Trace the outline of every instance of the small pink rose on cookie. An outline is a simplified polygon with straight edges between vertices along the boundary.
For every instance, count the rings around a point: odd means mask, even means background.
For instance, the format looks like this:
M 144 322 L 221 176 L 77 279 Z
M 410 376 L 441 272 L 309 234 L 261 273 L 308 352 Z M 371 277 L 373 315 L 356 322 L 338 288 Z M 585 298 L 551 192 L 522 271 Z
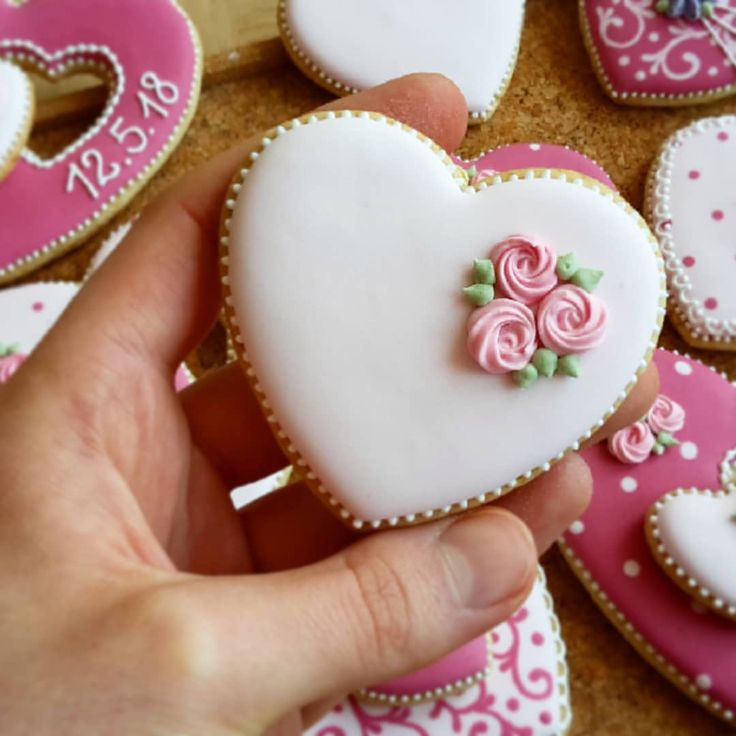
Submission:
M 4 383 L 12 377 L 28 356 L 15 351 L 14 347 L 4 347 L 0 345 L 0 384 Z

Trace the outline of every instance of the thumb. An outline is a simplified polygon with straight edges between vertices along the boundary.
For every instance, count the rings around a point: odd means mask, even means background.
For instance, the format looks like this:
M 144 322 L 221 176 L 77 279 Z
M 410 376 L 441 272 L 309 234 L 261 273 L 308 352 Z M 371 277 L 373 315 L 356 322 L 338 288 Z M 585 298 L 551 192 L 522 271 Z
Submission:
M 221 694 L 241 711 L 232 717 L 242 723 L 268 725 L 290 710 L 314 701 L 374 684 L 425 666 L 508 618 L 523 602 L 532 586 L 537 558 L 533 538 L 524 523 L 508 511 L 490 507 L 456 520 L 444 520 L 430 525 L 380 533 L 359 542 L 323 562 L 292 571 L 242 578 L 212 578 L 187 584 L 187 607 L 198 612 L 197 620 L 217 628 L 213 636 L 203 637 L 217 647 L 213 694 L 220 714 L 228 707 Z

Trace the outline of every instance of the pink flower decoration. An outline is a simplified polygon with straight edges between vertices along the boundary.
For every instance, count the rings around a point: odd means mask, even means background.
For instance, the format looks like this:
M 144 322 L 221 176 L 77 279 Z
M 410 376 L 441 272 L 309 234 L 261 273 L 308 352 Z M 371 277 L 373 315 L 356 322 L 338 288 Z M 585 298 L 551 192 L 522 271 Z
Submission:
M 546 244 L 531 240 L 524 236 L 514 235 L 496 245 L 491 252 L 490 256 L 495 268 L 499 295 L 510 298 L 527 305 L 535 304 L 553 289 L 559 283 L 556 271 L 556 256 L 551 247 Z
M 537 347 L 536 332 L 533 313 L 526 305 L 508 299 L 498 298 L 484 307 L 477 309 L 470 315 L 467 326 L 468 334 L 467 344 L 470 355 L 486 371 L 493 374 L 502 374 L 521 369 L 528 364 Z
M 555 289 L 544 298 L 539 307 L 537 315 L 537 325 L 541 342 L 547 348 L 559 355 L 582 352 L 597 347 L 603 342 L 607 317 L 605 305 L 601 299 L 574 285 L 564 285 Z
M 685 409 L 679 404 L 663 394 L 659 394 L 647 415 L 647 421 L 653 432 L 657 434 L 662 431 L 672 434 L 682 429 L 685 423 Z
M 649 458 L 655 443 L 655 439 L 648 425 L 644 421 L 639 421 L 615 433 L 608 441 L 608 448 L 612 455 L 621 462 L 627 464 L 640 464 Z
M 26 360 L 27 356 L 19 353 L 15 353 L 6 356 L 0 357 L 0 384 L 2 384 L 9 380 L 15 373 L 22 363 Z

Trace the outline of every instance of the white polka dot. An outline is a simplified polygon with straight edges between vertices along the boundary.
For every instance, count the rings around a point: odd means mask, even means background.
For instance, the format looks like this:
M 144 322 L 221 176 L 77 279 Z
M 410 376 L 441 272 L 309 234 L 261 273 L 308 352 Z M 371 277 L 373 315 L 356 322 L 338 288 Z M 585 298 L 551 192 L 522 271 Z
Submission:
M 630 57 L 627 55 L 622 55 L 621 57 L 620 55 L 618 62 L 620 66 L 624 67 L 629 65 L 630 61 Z
M 529 147 L 532 151 L 539 151 L 541 148 L 541 146 L 542 145 L 534 143 L 536 144 L 530 144 Z
M 642 70 L 638 70 L 634 75 L 635 79 L 638 81 L 642 81 L 646 79 L 646 73 Z
M 577 520 L 570 525 L 569 529 L 570 533 L 577 535 L 581 534 L 585 528 L 583 521 Z
M 698 448 L 696 444 L 692 442 L 688 441 L 683 443 L 680 447 L 680 453 L 683 459 L 688 460 L 693 460 L 697 458 L 698 454 Z
M 712 685 L 712 679 L 708 674 L 702 673 L 697 675 L 696 680 L 695 680 L 698 687 L 704 690 L 710 689 Z
M 624 564 L 623 569 L 624 573 L 629 577 L 637 577 L 640 572 L 640 564 L 635 560 L 627 560 Z
M 636 479 L 631 476 L 626 476 L 621 479 L 620 483 L 620 487 L 623 492 L 630 493 L 636 491 L 638 487 L 638 483 Z
M 708 75 L 712 77 L 716 76 L 717 75 L 719 71 L 717 67 L 710 67 L 708 70 Z
M 691 375 L 693 370 L 691 365 L 685 361 L 680 360 L 676 362 L 674 367 L 676 372 L 681 375 L 686 376 Z
M 652 42 L 658 42 L 660 37 L 658 32 L 651 32 L 649 35 L 649 40 Z

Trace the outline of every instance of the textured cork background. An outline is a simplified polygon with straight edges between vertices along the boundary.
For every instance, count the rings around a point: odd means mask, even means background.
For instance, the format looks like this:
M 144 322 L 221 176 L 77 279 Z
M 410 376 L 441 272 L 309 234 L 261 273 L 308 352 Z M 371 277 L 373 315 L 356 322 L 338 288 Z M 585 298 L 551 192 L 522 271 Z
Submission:
M 668 110 L 618 107 L 608 100 L 597 84 L 578 29 L 576 0 L 528 0 L 527 16 L 517 67 L 512 82 L 493 119 L 470 130 L 459 152 L 467 159 L 500 144 L 535 141 L 569 145 L 598 161 L 607 170 L 625 197 L 641 210 L 647 171 L 665 137 L 700 116 L 736 113 L 736 97 L 709 105 Z M 695 705 L 645 663 L 602 616 L 555 550 L 544 560 L 569 652 L 574 721 L 571 736 L 686 736 L 708 736 L 736 733 Z M 126 221 L 177 177 L 241 139 L 328 101 L 329 95 L 292 68 L 284 55 L 282 66 L 275 71 L 209 88 L 203 95 L 195 120 L 180 147 L 153 181 L 113 223 L 82 247 L 25 280 L 80 279 L 101 239 L 114 226 Z M 195 371 L 205 370 L 224 360 L 224 333 L 217 329 L 191 362 Z M 81 133 L 85 126 L 79 124 L 65 129 L 46 131 L 35 136 L 33 145 L 43 154 Z M 690 350 L 691 354 L 736 376 L 736 355 Z M 668 324 L 661 339 L 665 348 L 687 349 Z

